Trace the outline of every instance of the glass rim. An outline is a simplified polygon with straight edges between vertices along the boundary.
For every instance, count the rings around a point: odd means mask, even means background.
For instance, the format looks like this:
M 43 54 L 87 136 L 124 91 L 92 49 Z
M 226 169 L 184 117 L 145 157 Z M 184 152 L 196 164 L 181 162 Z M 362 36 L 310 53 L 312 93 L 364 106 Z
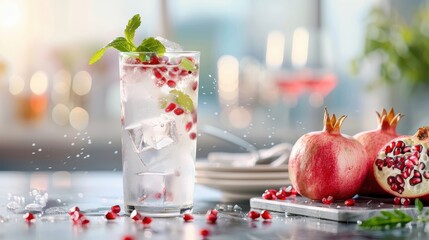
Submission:
M 168 54 L 200 54 L 200 51 L 168 51 L 167 53 L 167 51 L 163 53 L 163 55 Z M 120 55 L 126 55 L 143 54 L 152 54 L 159 55 L 155 52 L 120 52 Z

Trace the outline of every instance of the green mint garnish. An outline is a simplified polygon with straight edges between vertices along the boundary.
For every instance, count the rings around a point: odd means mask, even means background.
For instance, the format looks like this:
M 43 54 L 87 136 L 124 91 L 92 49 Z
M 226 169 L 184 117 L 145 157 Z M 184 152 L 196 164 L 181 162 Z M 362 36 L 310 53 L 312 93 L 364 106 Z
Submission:
M 423 212 L 424 208 L 423 203 L 419 199 L 415 199 L 415 208 L 418 214 L 417 217 L 413 217 L 397 209 L 393 211 L 380 211 L 381 214 L 372 217 L 359 223 L 359 226 L 363 228 L 370 229 L 378 230 L 389 229 L 399 227 L 405 227 L 406 224 L 414 221 L 417 222 L 429 222 L 429 211 Z
M 172 90 L 171 89 L 170 94 L 175 95 L 176 99 L 176 103 L 180 105 L 181 107 L 190 112 L 192 112 L 194 109 L 194 105 L 192 100 L 189 95 L 186 94 L 181 91 L 177 90 Z
M 191 61 L 187 58 L 185 57 L 184 59 L 183 57 L 180 63 L 180 66 L 188 71 L 192 71 L 196 70 L 196 65 Z
M 136 47 L 134 43 L 134 38 L 136 29 L 141 25 L 141 19 L 139 14 L 136 14 L 129 20 L 124 32 L 125 37 L 119 37 L 112 41 L 108 44 L 96 52 L 91 58 L 88 64 L 92 64 L 96 62 L 101 59 L 107 49 L 111 48 L 115 48 L 121 52 L 152 52 L 158 55 L 162 56 L 165 52 L 165 48 L 161 42 L 152 37 L 144 39 L 140 45 Z M 139 57 L 142 59 L 144 57 Z

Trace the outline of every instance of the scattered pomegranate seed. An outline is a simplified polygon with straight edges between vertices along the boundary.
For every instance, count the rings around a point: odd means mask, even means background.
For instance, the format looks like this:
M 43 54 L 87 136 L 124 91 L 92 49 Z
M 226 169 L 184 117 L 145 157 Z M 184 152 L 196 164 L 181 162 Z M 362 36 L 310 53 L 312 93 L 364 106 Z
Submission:
M 35 218 L 34 214 L 29 212 L 29 213 L 24 214 L 23 217 L 26 222 L 32 222 L 36 219 Z
M 218 214 L 218 210 L 214 209 L 210 209 L 212 210 L 208 210 L 206 214 L 208 215 L 209 214 L 213 214 L 217 216 Z
M 323 197 L 325 198 L 322 198 L 322 202 L 323 204 L 327 204 L 328 205 L 333 203 L 334 201 L 333 197 L 331 196 L 326 197 L 328 198 Z
M 138 221 L 142 219 L 142 215 L 141 217 L 140 213 L 137 212 L 137 210 L 133 210 L 131 214 L 130 213 L 130 218 L 135 221 Z
M 401 198 L 399 197 L 395 197 L 394 200 L 394 204 L 397 205 L 401 205 Z
M 254 220 L 259 218 L 260 217 L 260 213 L 257 212 L 252 210 L 253 211 L 249 211 L 248 213 L 248 217 Z
M 175 114 L 178 115 L 178 116 L 183 114 L 184 112 L 185 111 L 181 108 L 176 108 L 174 111 Z
M 148 225 L 152 222 L 152 218 L 150 217 L 145 217 L 141 220 L 142 222 L 143 223 L 141 224 Z
M 354 206 L 355 204 L 355 200 L 353 199 L 349 199 L 345 200 L 344 204 L 347 206 Z
M 276 195 L 277 191 L 276 189 L 267 189 L 266 192 L 270 192 L 272 194 Z
M 79 207 L 75 206 L 71 208 L 70 208 L 68 213 L 71 217 L 75 212 L 80 212 L 80 211 Z
M 122 240 L 134 240 L 135 239 L 134 236 L 130 235 L 126 235 L 122 237 Z
M 197 80 L 196 82 L 195 80 L 192 84 L 192 90 L 195 91 L 197 90 L 198 86 Z
M 189 132 L 192 127 L 193 123 L 192 122 L 188 122 L 185 126 L 186 131 L 188 131 Z
M 153 72 L 154 76 L 158 79 L 161 79 L 162 78 L 162 74 L 161 73 L 158 69 L 154 69 Z
M 119 205 L 115 205 L 111 207 L 111 212 L 116 213 L 114 214 L 119 214 L 121 210 L 121 207 Z
M 277 192 L 275 196 L 276 196 L 277 199 L 282 200 L 286 200 L 287 196 L 287 193 L 283 190 L 281 190 Z
M 269 211 L 265 210 L 263 210 L 260 215 L 261 215 L 262 218 L 266 220 L 268 220 L 272 219 L 272 217 Z
M 207 229 L 204 228 L 200 230 L 200 234 L 202 237 L 206 237 L 210 235 L 210 231 Z
M 192 132 L 194 133 L 190 133 L 189 137 L 190 137 L 191 140 L 197 139 L 195 138 L 197 137 L 196 133 Z
M 84 218 L 84 214 L 80 213 L 82 212 L 76 211 L 72 214 L 74 215 L 71 215 L 71 220 L 72 218 L 73 223 L 80 223 L 83 218 Z
M 176 86 L 176 82 L 172 80 L 169 80 L 168 79 L 167 84 L 170 88 L 174 88 Z
M 216 223 L 217 219 L 217 215 L 213 214 L 208 214 L 207 213 L 206 218 L 207 223 L 214 223 L 212 224 Z
M 90 220 L 85 217 L 81 219 L 80 223 L 81 225 L 85 225 L 90 223 Z
M 108 211 L 110 212 L 106 212 L 105 215 L 104 215 L 107 220 L 112 220 L 116 219 L 116 215 L 117 216 L 115 213 Z
M 165 112 L 169 112 L 173 111 L 176 107 L 176 104 L 175 103 L 171 103 L 165 108 Z
M 271 192 L 266 191 L 266 192 L 263 193 L 262 196 L 264 199 L 269 200 L 274 200 L 276 199 L 276 195 L 271 193 Z
M 409 206 L 411 202 L 412 201 L 408 198 L 401 198 L 401 204 L 405 206 Z
M 194 218 L 192 214 L 187 214 L 189 213 L 183 215 L 183 219 L 186 223 L 187 222 L 193 221 Z

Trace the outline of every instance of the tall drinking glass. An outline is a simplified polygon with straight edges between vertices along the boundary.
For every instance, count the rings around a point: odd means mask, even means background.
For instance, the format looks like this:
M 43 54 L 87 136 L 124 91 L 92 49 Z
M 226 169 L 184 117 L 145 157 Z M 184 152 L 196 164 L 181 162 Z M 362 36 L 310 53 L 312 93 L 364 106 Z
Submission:
M 176 216 L 193 208 L 193 199 L 195 171 L 197 116 L 199 70 L 199 52 L 168 52 L 161 56 L 157 56 L 153 53 L 121 53 L 119 62 L 120 74 L 122 141 L 122 153 L 124 196 L 124 204 L 128 214 L 135 209 L 141 213 L 154 216 Z

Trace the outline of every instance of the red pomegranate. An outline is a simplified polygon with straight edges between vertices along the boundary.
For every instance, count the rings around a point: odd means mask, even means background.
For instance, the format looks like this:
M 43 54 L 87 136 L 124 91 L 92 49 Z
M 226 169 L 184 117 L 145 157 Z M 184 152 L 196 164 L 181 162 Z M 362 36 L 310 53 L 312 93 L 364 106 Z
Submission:
M 364 182 L 358 192 L 361 195 L 375 196 L 379 196 L 388 195 L 388 193 L 381 189 L 376 182 L 373 172 L 373 164 L 377 156 L 379 150 L 387 143 L 393 139 L 399 136 L 396 132 L 396 127 L 403 115 L 399 113 L 395 115 L 394 109 L 392 108 L 388 113 L 384 108 L 381 114 L 377 112 L 379 124 L 377 129 L 368 131 L 360 132 L 354 136 L 364 147 L 368 155 L 367 161 L 369 163 L 367 171 L 367 176 Z
M 379 152 L 373 166 L 373 170 L 375 178 L 381 188 L 392 195 L 403 198 L 418 198 L 429 201 L 429 152 L 428 148 L 429 140 L 429 125 L 418 129 L 415 135 L 399 137 L 386 144 Z
M 334 113 L 331 119 L 325 107 L 324 123 L 324 127 L 323 131 L 313 132 L 308 133 L 299 138 L 292 148 L 288 166 L 290 179 L 293 186 L 301 195 L 316 200 L 321 200 L 322 198 L 330 196 L 337 200 L 350 198 L 355 195 L 366 177 L 366 170 L 368 167 L 367 154 L 363 146 L 355 139 L 349 136 L 341 134 L 340 128 L 346 116 L 342 116 L 337 119 Z

